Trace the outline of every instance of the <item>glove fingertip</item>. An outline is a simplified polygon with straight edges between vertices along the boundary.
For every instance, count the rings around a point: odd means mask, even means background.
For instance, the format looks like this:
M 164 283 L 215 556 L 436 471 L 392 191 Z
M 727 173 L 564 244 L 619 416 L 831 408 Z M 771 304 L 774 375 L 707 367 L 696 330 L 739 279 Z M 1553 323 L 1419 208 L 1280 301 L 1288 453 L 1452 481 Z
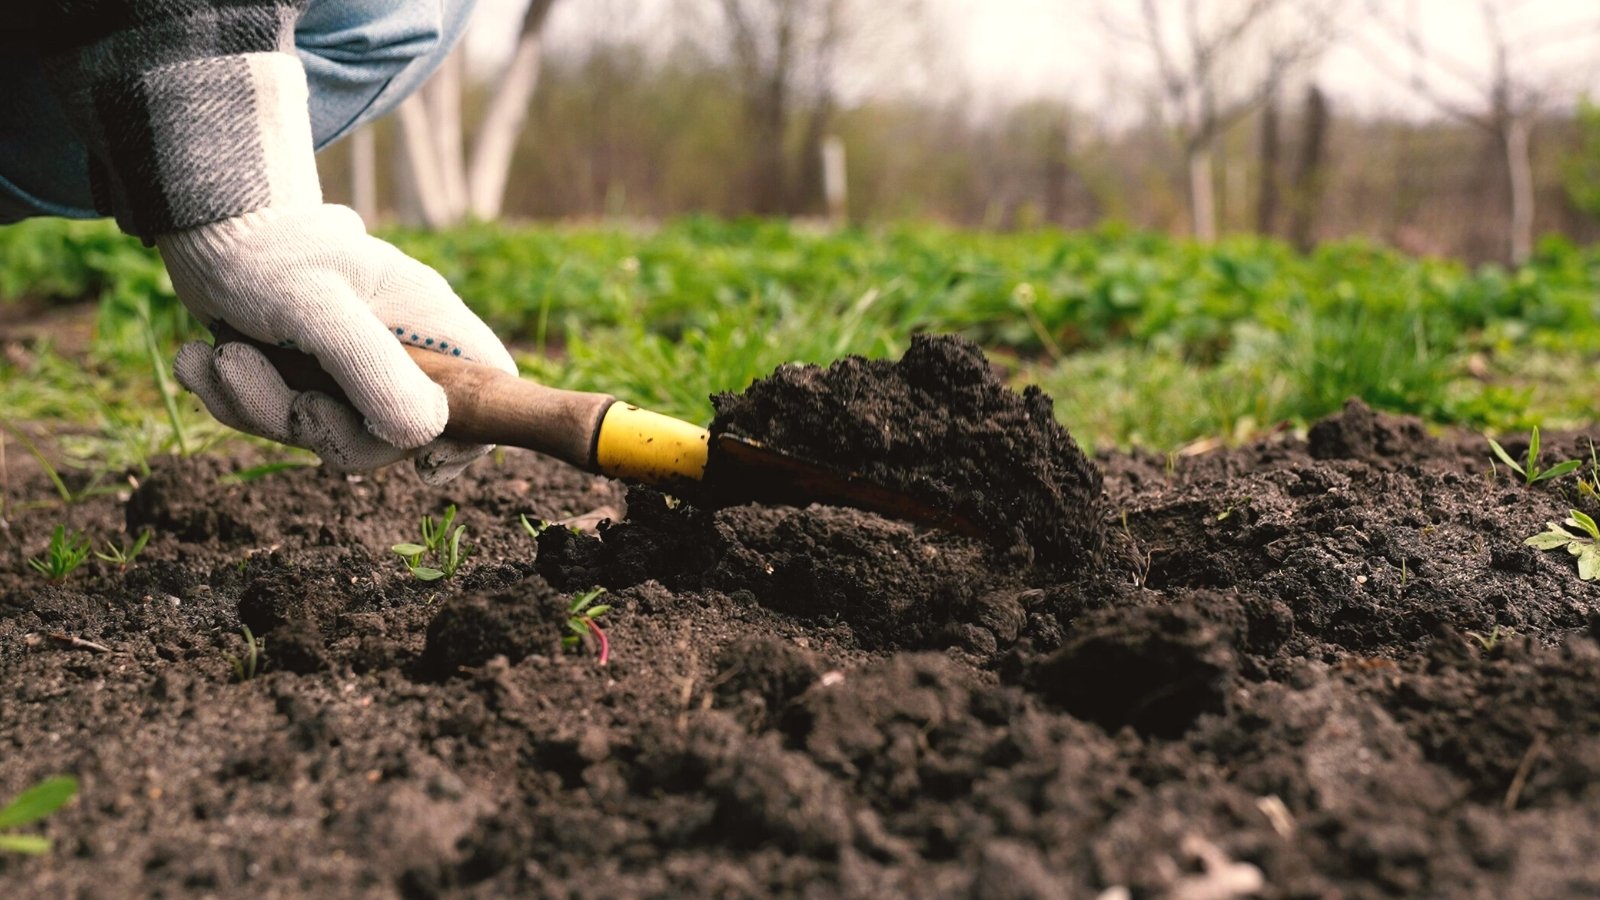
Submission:
M 462 474 L 472 463 L 494 450 L 494 445 L 465 444 L 447 439 L 439 439 L 426 446 L 414 459 L 414 464 L 420 479 L 429 486 L 437 486 L 449 482 Z
M 181 385 L 191 393 L 199 393 L 199 388 L 209 382 L 213 363 L 213 347 L 203 341 L 192 341 L 181 346 L 174 360 L 173 373 Z
M 363 426 L 360 414 L 352 408 L 318 392 L 306 392 L 296 397 L 289 410 L 289 428 L 297 445 L 310 449 L 322 459 L 325 467 L 334 472 L 366 472 L 385 466 L 406 457 L 406 451 L 390 444 L 371 434 Z
M 448 400 L 444 390 L 425 376 L 420 376 L 420 383 L 385 392 L 397 398 L 401 408 L 397 410 L 386 408 L 388 404 L 376 405 L 367 416 L 366 427 L 371 434 L 385 442 L 400 448 L 409 450 L 421 447 L 438 438 L 443 432 L 449 419 Z

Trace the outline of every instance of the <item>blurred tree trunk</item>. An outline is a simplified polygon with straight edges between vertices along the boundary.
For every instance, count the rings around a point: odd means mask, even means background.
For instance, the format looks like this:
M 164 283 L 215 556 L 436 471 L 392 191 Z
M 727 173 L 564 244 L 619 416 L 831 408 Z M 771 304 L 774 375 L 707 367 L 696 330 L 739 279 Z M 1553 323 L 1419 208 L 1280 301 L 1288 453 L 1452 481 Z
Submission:
M 1308 89 L 1304 106 L 1301 137 L 1298 156 L 1292 180 L 1289 238 L 1295 247 L 1303 253 L 1308 252 L 1315 246 L 1314 225 L 1326 179 L 1325 164 L 1329 127 L 1329 108 L 1324 93 L 1314 84 Z
M 458 214 L 452 208 L 438 157 L 438 144 L 434 136 L 432 123 L 424 92 L 419 91 L 399 105 L 396 111 L 399 125 L 396 172 L 400 215 L 403 222 L 432 229 L 441 229 L 457 222 Z
M 1211 139 L 1189 141 L 1185 155 L 1187 162 L 1192 235 L 1197 241 L 1209 243 L 1217 238 L 1217 224 L 1214 177 L 1214 160 Z
M 492 96 L 474 144 L 468 175 L 470 211 L 476 218 L 487 221 L 497 219 L 500 215 L 515 148 L 525 122 L 530 102 L 538 83 L 544 25 L 556 0 L 531 0 L 523 19 L 517 46 L 508 67 L 499 79 L 500 88 Z
M 1343 0 L 1251 0 L 1235 3 L 1188 0 L 1184 3 L 1140 0 L 1137 19 L 1127 20 L 1123 3 L 1100 0 L 1101 19 L 1114 37 L 1142 44 L 1155 63 L 1156 87 L 1168 124 L 1183 151 L 1189 184 L 1191 229 L 1197 241 L 1214 241 L 1217 229 L 1213 163 L 1218 140 L 1236 123 L 1263 104 L 1285 79 L 1314 62 L 1332 41 L 1341 18 Z M 1241 68 L 1241 60 L 1258 59 L 1249 69 Z
M 1532 256 L 1534 240 L 1534 207 L 1535 201 L 1530 146 L 1530 128 L 1527 120 L 1520 116 L 1510 116 L 1504 124 L 1502 139 L 1505 153 L 1510 195 L 1511 219 L 1509 227 L 1509 251 L 1512 262 L 1519 265 L 1528 261 Z
M 1259 128 L 1259 175 L 1257 199 L 1256 228 L 1258 233 L 1269 236 L 1274 234 L 1278 217 L 1281 145 L 1279 106 L 1277 94 L 1273 92 L 1262 106 Z
M 436 159 L 445 206 L 452 222 L 460 220 L 466 212 L 468 195 L 463 146 L 464 137 L 461 110 L 463 54 L 459 49 L 449 54 L 423 89 L 431 120 L 430 132 L 435 144 Z
M 752 168 L 747 174 L 750 209 L 759 214 L 770 215 L 785 212 L 788 184 L 787 157 L 785 146 L 793 72 L 796 23 L 800 0 L 722 0 L 722 11 L 728 25 L 733 58 L 745 88 L 745 114 L 752 138 Z
M 824 195 L 828 221 L 833 228 L 841 228 L 849 222 L 846 149 L 843 140 L 836 135 L 830 135 L 823 141 L 821 149 Z
M 1068 217 L 1068 190 L 1070 177 L 1071 141 L 1071 130 L 1068 117 L 1062 114 L 1048 131 L 1045 146 L 1046 157 L 1043 168 L 1043 219 L 1051 224 L 1064 225 Z
M 835 110 L 834 81 L 837 58 L 843 44 L 853 36 L 860 37 L 862 7 L 849 13 L 846 0 L 721 0 L 720 6 L 726 29 L 729 56 L 743 91 L 744 115 L 750 138 L 750 169 L 745 175 L 749 209 L 759 214 L 772 215 L 814 210 L 822 205 L 821 149 Z
M 352 206 L 365 222 L 374 222 L 378 214 L 376 162 L 376 135 L 370 123 L 359 128 L 351 135 L 350 150 Z
M 532 0 L 525 14 L 517 48 L 491 95 L 487 114 L 474 141 L 471 170 L 467 168 L 461 107 L 463 62 L 460 49 L 452 53 L 422 88 L 398 106 L 401 137 L 399 142 L 400 170 L 408 175 L 402 195 L 402 218 L 435 230 L 459 223 L 470 212 L 483 220 L 496 218 L 499 214 L 512 156 L 538 76 L 539 50 L 543 26 L 556 0 Z
M 1592 32 L 1600 21 L 1587 11 L 1582 18 L 1529 35 L 1525 26 L 1527 17 L 1520 0 L 1479 0 L 1475 5 L 1490 52 L 1487 79 L 1477 70 L 1465 68 L 1453 54 L 1451 43 L 1416 21 L 1417 11 L 1409 5 L 1403 18 L 1376 0 L 1368 0 L 1372 16 L 1404 50 L 1409 67 L 1395 66 L 1384 54 L 1370 53 L 1368 57 L 1408 83 L 1412 90 L 1444 114 L 1482 129 L 1494 142 L 1503 163 L 1510 204 L 1503 245 L 1509 262 L 1517 266 L 1527 261 L 1532 254 L 1535 205 L 1530 148 L 1532 123 L 1547 107 L 1555 86 L 1551 75 L 1538 75 L 1536 61 L 1545 50 L 1580 33 Z M 1457 99 L 1463 86 L 1475 89 L 1477 100 L 1466 106 Z

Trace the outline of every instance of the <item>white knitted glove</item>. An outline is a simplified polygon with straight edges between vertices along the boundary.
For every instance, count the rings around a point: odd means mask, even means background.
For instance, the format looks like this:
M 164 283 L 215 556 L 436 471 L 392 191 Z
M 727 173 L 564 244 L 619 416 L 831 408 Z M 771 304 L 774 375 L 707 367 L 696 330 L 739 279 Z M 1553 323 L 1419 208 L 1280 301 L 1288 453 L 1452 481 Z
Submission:
M 431 485 L 447 481 L 491 448 L 439 438 L 448 419 L 446 395 L 409 358 L 401 346 L 405 342 L 516 373 L 514 360 L 488 327 L 458 298 L 441 275 L 388 243 L 368 235 L 358 214 L 342 205 L 309 205 L 265 209 L 155 239 L 180 299 L 207 326 L 223 322 L 260 341 L 309 353 L 338 382 L 355 409 L 320 392 L 293 392 L 261 353 L 244 343 L 189 343 L 180 350 L 175 367 L 177 378 L 218 420 L 235 429 L 315 451 L 333 471 L 368 471 L 413 455 L 422 478 Z

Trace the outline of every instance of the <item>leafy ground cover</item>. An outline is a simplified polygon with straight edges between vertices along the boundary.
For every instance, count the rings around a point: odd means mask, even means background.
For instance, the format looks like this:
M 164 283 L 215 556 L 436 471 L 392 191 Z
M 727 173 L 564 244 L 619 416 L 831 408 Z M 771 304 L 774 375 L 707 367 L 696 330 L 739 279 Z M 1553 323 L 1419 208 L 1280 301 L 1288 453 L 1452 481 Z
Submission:
M 442 271 L 466 299 L 522 350 L 525 369 L 551 383 L 609 391 L 687 418 L 705 419 L 709 394 L 739 387 L 784 361 L 826 362 L 851 352 L 881 358 L 902 352 L 914 331 L 956 332 L 979 341 L 1016 384 L 1040 383 L 1059 398 L 1058 413 L 1086 445 L 1171 449 L 1201 438 L 1247 436 L 1288 421 L 1302 426 L 1358 395 L 1377 408 L 1481 428 L 1525 430 L 1535 424 L 1570 427 L 1590 420 L 1600 346 L 1600 253 L 1551 240 L 1528 267 L 1515 271 L 1412 258 L 1359 244 L 1338 244 L 1304 257 L 1275 242 L 1239 237 L 1210 247 L 1122 230 L 982 234 L 919 226 L 816 234 L 782 222 L 690 220 L 647 231 L 612 227 L 466 228 L 442 234 L 393 233 L 390 238 Z M 84 409 L 94 398 L 140 390 L 150 382 L 150 339 L 165 349 L 190 330 L 154 255 L 101 224 L 40 221 L 0 230 L 0 305 L 91 298 L 99 304 L 93 364 L 79 376 L 50 353 L 1 363 L 7 386 L 0 400 L 27 420 L 56 415 L 61 406 L 143 440 L 126 458 L 173 438 L 156 396 L 108 412 Z

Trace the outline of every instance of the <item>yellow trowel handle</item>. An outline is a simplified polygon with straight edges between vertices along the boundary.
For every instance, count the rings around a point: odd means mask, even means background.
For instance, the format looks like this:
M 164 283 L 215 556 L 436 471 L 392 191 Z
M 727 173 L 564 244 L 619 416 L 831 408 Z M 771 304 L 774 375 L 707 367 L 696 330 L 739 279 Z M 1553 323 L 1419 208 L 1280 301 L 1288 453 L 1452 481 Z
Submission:
M 619 478 L 651 484 L 702 477 L 708 453 L 707 429 L 619 401 L 610 395 L 553 388 L 488 367 L 408 345 L 405 349 L 427 376 L 444 388 L 448 401 L 449 419 L 444 435 L 461 441 L 516 446 L 550 455 L 585 469 Z M 269 346 L 228 331 L 218 333 L 218 341 L 244 340 L 262 351 L 295 390 L 316 390 L 342 397 L 344 393 L 308 354 Z
M 545 453 L 580 467 L 613 477 L 653 484 L 676 479 L 701 479 L 708 453 L 708 431 L 702 427 L 616 400 L 612 395 L 553 388 L 490 368 L 419 348 L 406 347 L 408 354 L 447 394 L 450 416 L 444 435 L 466 442 L 511 445 Z

